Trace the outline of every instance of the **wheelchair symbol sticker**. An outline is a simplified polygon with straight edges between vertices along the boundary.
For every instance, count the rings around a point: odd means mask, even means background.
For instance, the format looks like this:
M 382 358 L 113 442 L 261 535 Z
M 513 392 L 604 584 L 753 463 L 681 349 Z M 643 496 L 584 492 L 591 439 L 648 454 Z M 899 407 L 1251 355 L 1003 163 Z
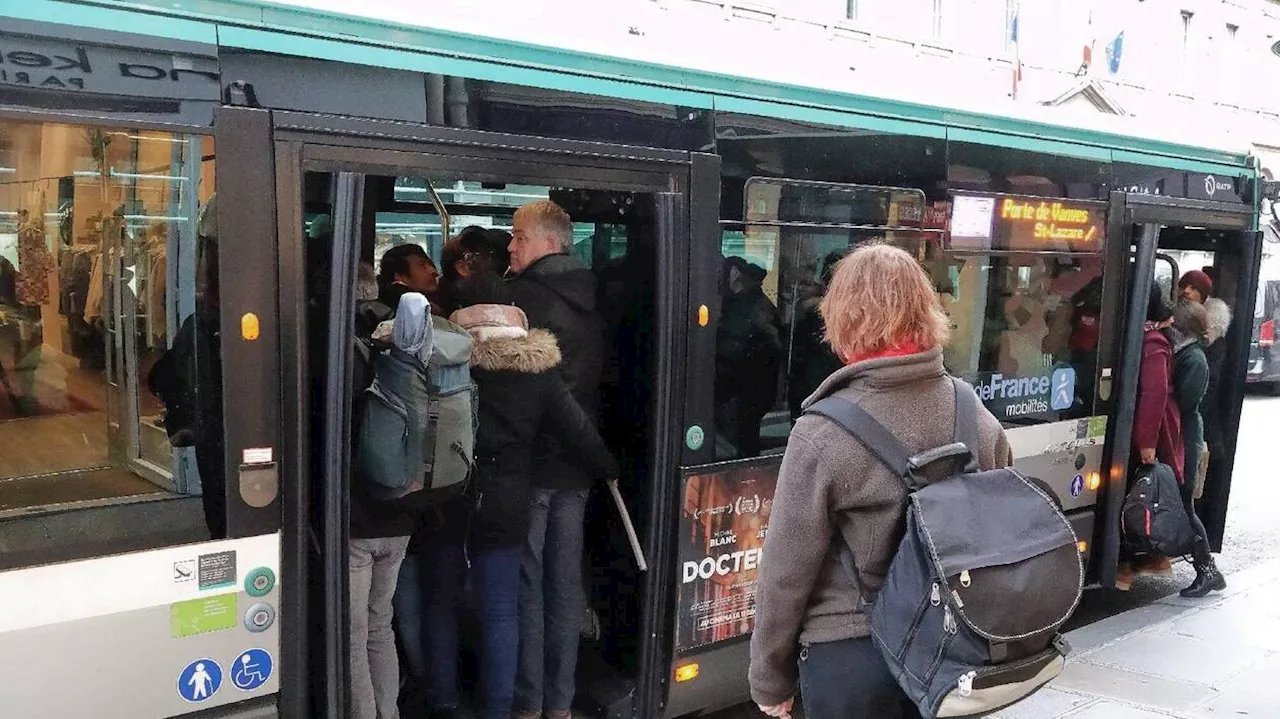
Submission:
M 266 683 L 271 675 L 273 668 L 273 662 L 269 653 L 262 649 L 255 648 L 247 650 L 237 657 L 230 668 L 231 682 L 238 689 L 246 692 L 256 690 Z
M 204 658 L 192 662 L 186 666 L 179 676 L 177 684 L 178 693 L 186 701 L 192 703 L 200 703 L 207 700 L 217 693 L 221 685 L 223 677 L 221 669 L 216 662 L 208 658 Z

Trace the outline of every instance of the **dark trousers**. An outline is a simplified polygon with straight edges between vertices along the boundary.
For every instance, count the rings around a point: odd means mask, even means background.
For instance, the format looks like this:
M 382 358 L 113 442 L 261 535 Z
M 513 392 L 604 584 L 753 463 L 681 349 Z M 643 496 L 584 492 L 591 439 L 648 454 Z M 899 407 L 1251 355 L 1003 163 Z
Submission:
M 569 711 L 575 694 L 575 676 L 583 614 L 582 564 L 584 537 L 584 518 L 588 490 L 568 490 L 536 489 L 533 496 L 529 537 L 524 551 L 520 587 L 520 659 L 517 680 L 516 709 L 532 713 Z
M 1192 548 L 1193 557 L 1198 564 L 1206 564 L 1212 560 L 1207 531 L 1195 509 L 1194 498 L 1195 481 L 1194 477 L 1195 467 L 1188 467 L 1185 473 L 1184 480 L 1180 487 L 1181 497 L 1192 528 L 1198 538 Z
M 475 607 L 479 626 L 479 669 L 477 697 L 479 719 L 509 719 L 512 708 L 517 662 L 518 627 L 517 600 L 521 554 L 521 547 L 475 548 L 470 554 Z M 468 557 L 461 540 L 448 541 L 442 537 L 425 546 L 421 559 L 430 589 L 424 596 L 423 635 L 428 703 L 434 709 L 458 707 L 458 660 L 460 611 L 463 599 Z
M 800 683 L 804 714 L 807 719 L 914 719 L 920 715 L 894 679 L 870 637 L 807 645 L 802 648 L 799 661 Z

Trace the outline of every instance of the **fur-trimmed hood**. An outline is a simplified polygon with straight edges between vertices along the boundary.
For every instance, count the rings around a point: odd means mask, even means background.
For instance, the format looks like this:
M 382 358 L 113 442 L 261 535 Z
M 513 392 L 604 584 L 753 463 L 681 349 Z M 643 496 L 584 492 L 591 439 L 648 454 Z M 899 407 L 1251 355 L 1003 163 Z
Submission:
M 1208 317 L 1208 343 L 1211 344 L 1225 336 L 1229 327 L 1232 315 L 1229 307 L 1222 299 L 1215 297 L 1210 297 L 1204 304 Z
M 541 329 L 531 329 L 527 336 L 519 338 L 500 338 L 477 341 L 471 350 L 470 363 L 475 368 L 493 371 L 513 371 L 532 374 L 546 371 L 557 367 L 563 359 L 556 337 L 548 331 Z

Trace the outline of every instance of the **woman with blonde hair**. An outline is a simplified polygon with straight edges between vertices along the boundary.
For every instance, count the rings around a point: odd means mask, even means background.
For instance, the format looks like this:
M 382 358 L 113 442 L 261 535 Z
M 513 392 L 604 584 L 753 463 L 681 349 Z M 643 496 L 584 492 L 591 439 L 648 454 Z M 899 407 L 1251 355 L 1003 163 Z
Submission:
M 905 527 L 907 495 L 903 482 L 842 428 L 821 415 L 803 414 L 794 425 L 783 460 L 762 557 L 749 674 L 753 699 L 768 716 L 789 717 L 798 683 L 810 719 L 915 717 L 915 710 L 896 683 L 869 636 L 866 592 L 879 591 Z M 949 324 L 928 276 L 909 253 L 887 244 L 862 245 L 839 263 L 820 307 L 827 340 L 842 363 L 803 404 L 804 409 L 833 394 L 860 405 L 911 450 L 921 451 L 952 442 L 956 399 L 954 385 L 943 367 L 942 350 L 950 335 Z M 982 470 L 1008 466 L 1013 458 L 999 421 L 983 409 L 978 417 L 976 458 Z M 947 467 L 925 472 L 930 482 L 945 478 Z M 852 555 L 851 573 L 842 561 L 845 546 Z

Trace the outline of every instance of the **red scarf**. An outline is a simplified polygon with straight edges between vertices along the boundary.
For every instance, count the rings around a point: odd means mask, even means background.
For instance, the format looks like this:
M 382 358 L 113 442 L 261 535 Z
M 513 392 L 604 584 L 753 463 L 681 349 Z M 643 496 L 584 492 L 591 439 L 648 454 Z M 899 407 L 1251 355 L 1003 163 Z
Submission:
M 852 357 L 846 362 L 846 366 L 852 365 L 856 363 L 879 358 L 904 356 L 922 353 L 924 349 L 912 342 L 906 342 L 904 343 L 897 343 L 876 351 Z

